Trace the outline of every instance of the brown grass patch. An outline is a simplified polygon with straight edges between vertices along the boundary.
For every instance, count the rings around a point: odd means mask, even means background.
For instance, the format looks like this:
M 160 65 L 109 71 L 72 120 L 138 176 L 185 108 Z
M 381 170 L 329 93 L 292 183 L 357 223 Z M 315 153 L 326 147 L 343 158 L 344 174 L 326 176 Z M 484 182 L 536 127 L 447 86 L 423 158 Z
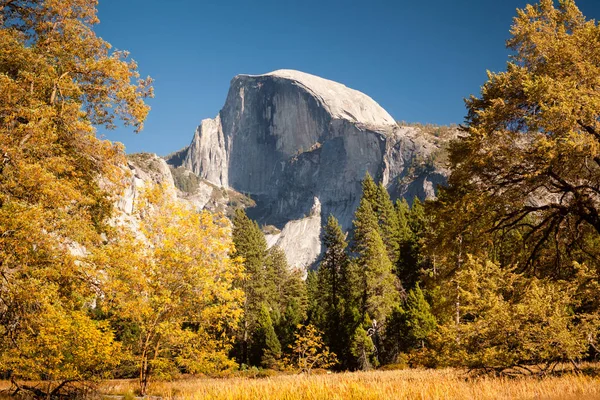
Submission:
M 288 400 L 305 399 L 321 400 L 350 399 L 382 400 L 388 399 L 553 399 L 583 400 L 600 399 L 600 378 L 583 375 L 570 374 L 540 379 L 532 377 L 511 378 L 507 377 L 489 377 L 469 378 L 464 372 L 450 369 L 440 370 L 428 370 L 411 369 L 407 370 L 346 373 L 307 376 L 303 375 L 284 375 L 260 379 L 242 378 L 192 378 L 169 382 L 154 382 L 150 389 L 150 394 L 168 399 L 226 399 L 230 400 L 271 399 L 284 399 Z M 102 393 L 120 395 L 134 392 L 136 388 L 136 381 L 119 380 L 106 382 L 101 385 Z

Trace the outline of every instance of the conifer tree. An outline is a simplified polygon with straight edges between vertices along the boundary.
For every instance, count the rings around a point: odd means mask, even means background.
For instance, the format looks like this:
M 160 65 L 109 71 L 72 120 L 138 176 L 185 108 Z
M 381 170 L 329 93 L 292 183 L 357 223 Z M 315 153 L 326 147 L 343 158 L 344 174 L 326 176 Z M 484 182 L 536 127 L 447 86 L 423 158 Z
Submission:
M 364 371 L 372 368 L 372 357 L 375 350 L 375 346 L 370 336 L 368 336 L 367 332 L 361 324 L 355 331 L 351 340 L 350 352 L 356 359 L 358 368 Z
M 233 230 L 232 234 L 235 247 L 234 257 L 241 257 L 244 263 L 245 271 L 245 277 L 237 282 L 237 286 L 243 290 L 245 297 L 243 307 L 244 313 L 237 333 L 236 344 L 233 353 L 239 363 L 249 364 L 249 349 L 260 312 L 263 305 L 268 300 L 269 286 L 268 272 L 266 267 L 267 259 L 267 244 L 263 234 L 256 222 L 249 219 L 243 209 L 237 209 L 233 218 Z
M 396 200 L 395 209 L 396 210 L 399 227 L 400 235 L 400 240 L 404 240 L 410 231 L 409 222 L 408 222 L 410 210 L 410 206 L 405 198 Z
M 414 197 L 408 218 L 408 223 L 412 231 L 417 237 L 421 238 L 425 233 L 427 226 L 427 221 L 424 204 L 420 201 L 418 197 Z
M 316 326 L 322 326 L 325 324 L 326 318 L 324 314 L 324 308 L 322 307 L 320 290 L 318 282 L 318 273 L 314 271 L 308 271 L 305 282 L 308 300 L 307 311 L 307 323 Z M 342 289 L 345 289 L 345 285 L 342 283 Z
M 268 250 L 267 261 L 267 282 L 264 283 L 268 288 L 268 302 L 271 312 L 271 318 L 278 339 L 284 349 L 293 342 L 297 326 L 306 320 L 308 303 L 307 286 L 303 280 L 303 273 L 298 268 L 290 269 L 285 253 L 278 246 L 274 246 Z
M 424 236 L 427 222 L 425 216 L 425 210 L 422 203 L 419 199 L 415 197 L 412 207 L 409 207 L 405 199 L 396 203 L 396 209 L 399 221 L 399 257 L 396 264 L 396 271 L 399 277 L 402 281 L 406 289 L 410 289 L 418 282 L 420 273 L 420 257 L 421 241 Z
M 436 317 L 431 313 L 431 308 L 424 295 L 418 283 L 415 287 L 409 291 L 405 302 L 407 331 L 408 331 L 407 344 L 412 347 L 425 347 L 425 341 L 431 333 L 436 328 Z
M 343 331 L 340 328 L 343 313 L 342 276 L 343 271 L 347 268 L 348 258 L 346 251 L 347 244 L 345 240 L 345 236 L 337 220 L 334 216 L 329 216 L 325 229 L 324 238 L 325 253 L 318 269 L 318 291 L 320 307 L 323 309 L 324 319 L 319 327 L 324 333 L 324 340 L 331 350 L 338 355 L 342 355 L 344 348 L 348 343 Z
M 409 291 L 403 303 L 396 306 L 393 311 L 386 326 L 383 343 L 385 350 L 385 362 L 397 362 L 398 356 L 402 353 L 408 353 L 415 349 L 424 348 L 430 335 L 431 335 L 437 326 L 437 322 L 425 297 L 418 283 Z
M 261 365 L 268 368 L 274 368 L 281 357 L 281 345 L 277 337 L 270 314 L 269 310 L 266 304 L 262 304 L 257 319 L 257 325 L 256 329 L 253 333 L 253 339 L 251 347 L 250 356 L 249 360 L 251 365 Z
M 377 188 L 377 200 L 374 208 L 378 217 L 381 236 L 386 248 L 390 260 L 395 264 L 399 257 L 400 237 L 400 226 L 397 213 L 391 200 L 386 188 L 380 183 Z
M 288 287 L 291 276 L 290 270 L 286 256 L 282 249 L 277 246 L 272 246 L 267 252 L 265 261 L 266 265 L 266 273 L 264 285 L 266 286 L 267 296 L 266 300 L 274 311 L 279 314 L 283 314 L 287 305 L 288 292 L 293 289 Z M 299 289 L 295 287 L 296 291 Z
M 370 174 L 366 172 L 362 182 L 362 197 L 369 201 L 372 205 L 377 203 L 378 194 L 378 190 L 377 185 Z
M 359 277 L 358 282 L 359 286 L 356 291 L 359 296 L 358 301 L 362 315 L 366 315 L 382 324 L 388 316 L 399 297 L 399 281 L 393 273 L 393 268 L 378 230 L 377 219 L 369 202 L 364 197 L 355 214 L 354 229 L 354 243 L 353 247 L 356 258 L 357 272 Z

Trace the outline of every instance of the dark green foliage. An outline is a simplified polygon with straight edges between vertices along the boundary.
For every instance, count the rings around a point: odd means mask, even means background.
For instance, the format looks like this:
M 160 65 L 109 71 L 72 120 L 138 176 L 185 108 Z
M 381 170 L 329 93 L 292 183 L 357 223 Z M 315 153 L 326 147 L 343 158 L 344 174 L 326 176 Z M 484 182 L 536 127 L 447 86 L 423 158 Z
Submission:
M 372 339 L 368 334 L 364 326 L 368 328 L 371 324 L 367 319 L 364 323 L 357 327 L 351 339 L 350 351 L 357 361 L 358 368 L 362 370 L 370 370 L 373 366 L 373 358 L 376 350 Z
M 325 230 L 323 241 L 326 250 L 318 270 L 318 279 L 319 289 L 323 303 L 328 315 L 337 314 L 340 304 L 340 283 L 342 271 L 347 267 L 348 259 L 346 252 L 347 244 L 345 240 L 345 235 L 342 231 L 341 227 L 335 217 L 329 216 Z
M 318 290 L 316 294 L 319 308 L 322 316 L 315 325 L 323 331 L 325 344 L 339 357 L 343 355 L 348 344 L 348 339 L 343 329 L 341 329 L 344 310 L 342 274 L 348 267 L 349 260 L 346 251 L 347 244 L 345 240 L 346 235 L 342 231 L 341 227 L 335 217 L 330 216 L 325 227 L 324 239 L 325 253 L 317 271 Z
M 385 204 L 389 198 L 381 193 L 382 187 L 378 188 L 367 175 L 363 184 L 366 193 L 363 197 L 355 213 L 353 239 L 351 248 L 353 257 L 340 271 L 341 292 L 344 306 L 342 313 L 343 336 L 348 339 L 349 347 L 339 358 L 344 367 L 366 369 L 378 363 L 380 335 L 392 310 L 399 300 L 401 286 L 393 271 L 393 266 L 381 236 L 382 229 L 379 221 L 386 223 L 390 220 L 379 218 L 368 198 L 369 194 L 382 210 L 389 209 L 381 215 L 389 215 L 389 210 L 393 208 Z M 397 235 L 397 219 L 394 217 L 394 229 Z
M 323 326 L 326 320 L 323 307 L 321 305 L 320 298 L 320 294 L 318 282 L 318 274 L 314 271 L 309 271 L 305 281 L 308 299 L 307 312 L 307 324 L 318 326 Z
M 266 305 L 264 303 L 260 310 L 257 320 L 257 327 L 253 334 L 253 338 L 249 360 L 251 365 L 261 365 L 268 368 L 273 368 L 281 357 L 281 345 L 277 337 L 269 311 Z
M 297 326 L 306 320 L 308 303 L 307 286 L 303 280 L 302 273 L 299 269 L 290 269 L 284 252 L 278 247 L 274 246 L 269 250 L 268 263 L 268 268 L 270 272 L 270 276 L 269 280 L 272 285 L 273 291 L 270 297 L 270 301 L 272 309 L 272 317 L 276 332 L 283 349 L 287 349 L 293 342 Z
M 276 246 L 268 250 L 265 238 L 257 223 L 249 219 L 242 209 L 237 209 L 233 219 L 233 238 L 236 249 L 234 256 L 243 256 L 247 277 L 238 284 L 245 291 L 244 315 L 237 336 L 233 354 L 241 364 L 257 366 L 263 365 L 274 368 L 281 355 L 281 351 L 292 343 L 296 327 L 306 319 L 306 312 L 308 304 L 307 287 L 303 281 L 301 271 L 289 269 L 285 254 Z
M 424 261 L 422 253 L 423 242 L 428 226 L 428 220 L 426 217 L 424 206 L 418 198 L 415 198 L 410 209 L 405 199 L 396 203 L 396 211 L 399 222 L 399 257 L 396 263 L 396 272 L 406 289 L 412 288 L 419 281 Z
M 364 197 L 355 214 L 353 251 L 356 256 L 356 273 L 358 277 L 356 282 L 357 286 L 353 291 L 357 297 L 354 301 L 357 303 L 362 314 L 383 323 L 391 311 L 394 304 L 398 299 L 399 282 L 393 274 L 393 267 L 379 233 L 377 218 L 369 202 Z
M 431 308 L 429 304 L 426 300 L 423 292 L 418 283 L 414 288 L 409 291 L 405 304 L 405 309 L 407 332 L 407 344 L 413 348 L 420 347 L 425 347 L 425 342 L 428 337 L 436 327 L 436 318 L 431 312 Z
M 245 292 L 244 313 L 236 337 L 236 344 L 233 353 L 239 363 L 247 364 L 251 362 L 249 353 L 253 338 L 252 334 L 257 327 L 257 322 L 261 309 L 268 298 L 270 288 L 266 265 L 267 257 L 267 245 L 264 237 L 257 223 L 249 219 L 243 209 L 237 209 L 233 218 L 233 238 L 235 249 L 233 256 L 243 258 L 247 277 L 236 284 Z
M 424 349 L 428 339 L 437 326 L 436 317 L 431 313 L 431 308 L 424 295 L 418 283 L 414 288 L 409 291 L 403 304 L 396 307 L 393 311 L 386 329 L 384 343 L 386 351 L 386 360 L 393 363 L 397 361 L 398 356 L 402 353 L 407 353 L 416 349 Z
M 399 251 L 400 241 L 400 226 L 397 213 L 391 200 L 386 188 L 380 183 L 377 188 L 377 198 L 374 209 L 377 215 L 380 229 L 380 233 L 388 254 L 389 259 L 394 263 L 397 261 L 400 255 Z

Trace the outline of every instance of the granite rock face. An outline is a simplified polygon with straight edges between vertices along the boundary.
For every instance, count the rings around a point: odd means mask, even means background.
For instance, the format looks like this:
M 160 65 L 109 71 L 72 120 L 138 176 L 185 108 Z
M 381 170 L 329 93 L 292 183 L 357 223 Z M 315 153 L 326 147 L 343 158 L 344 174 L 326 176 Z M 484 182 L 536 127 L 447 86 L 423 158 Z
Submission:
M 202 121 L 188 147 L 168 157 L 167 162 L 175 167 L 184 167 L 212 184 L 250 195 L 256 202 L 256 207 L 248 210 L 249 215 L 263 224 L 274 225 L 282 230 L 282 238 L 289 222 L 309 219 L 316 199 L 319 203 L 321 224 L 331 214 L 335 215 L 345 229 L 350 229 L 353 215 L 361 196 L 361 182 L 367 172 L 386 185 L 393 197 L 430 197 L 435 195 L 435 187 L 445 181 L 446 172 L 436 167 L 426 169 L 426 161 L 436 150 L 436 145 L 422 137 L 417 128 L 399 126 L 387 112 L 367 95 L 335 82 L 294 70 L 280 70 L 263 75 L 239 75 L 233 78 L 224 107 L 216 118 Z M 308 231 L 289 227 L 285 241 L 278 239 L 289 258 L 297 235 L 307 236 Z M 310 229 L 310 236 L 320 235 L 320 230 Z M 320 246 L 311 253 L 320 252 Z
M 321 241 L 322 218 L 321 213 L 321 204 L 315 196 L 313 206 L 308 216 L 297 220 L 292 220 L 286 223 L 280 233 L 273 235 L 266 235 L 268 246 L 269 248 L 276 245 L 284 250 L 289 265 L 298 268 L 306 270 L 312 265 L 321 253 L 322 248 Z

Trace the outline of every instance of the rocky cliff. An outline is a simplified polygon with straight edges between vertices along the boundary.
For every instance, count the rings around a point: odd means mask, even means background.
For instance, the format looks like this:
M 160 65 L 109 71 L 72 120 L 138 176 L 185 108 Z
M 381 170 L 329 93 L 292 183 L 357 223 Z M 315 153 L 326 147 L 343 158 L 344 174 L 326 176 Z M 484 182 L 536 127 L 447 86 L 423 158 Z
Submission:
M 435 165 L 434 158 L 440 146 L 415 127 L 399 126 L 391 116 L 369 96 L 338 83 L 298 71 L 281 70 L 262 75 L 239 75 L 233 78 L 224 107 L 216 118 L 203 120 L 188 147 L 166 158 L 167 162 L 175 168 L 183 167 L 216 186 L 248 194 L 257 204 L 247 212 L 262 224 L 274 225 L 283 231 L 277 243 L 283 247 L 292 264 L 297 264 L 292 250 L 295 232 L 304 237 L 318 237 L 320 230 L 305 228 L 318 224 L 308 223 L 304 229 L 291 229 L 289 222 L 313 218 L 315 201 L 319 203 L 321 223 L 330 214 L 335 215 L 345 229 L 350 229 L 353 213 L 361 197 L 361 181 L 367 172 L 387 186 L 393 197 L 434 197 L 436 186 L 445 181 L 446 172 Z M 312 253 L 321 251 L 315 247 Z
M 366 172 L 383 182 L 397 196 L 432 196 L 436 185 L 444 180 L 444 174 L 433 168 L 409 183 L 401 182 L 417 159 L 424 160 L 435 151 L 435 146 L 419 137 L 418 129 L 398 126 L 392 117 L 369 96 L 338 83 L 297 71 L 282 70 L 263 75 L 238 75 L 232 81 L 225 105 L 216 118 L 204 120 L 198 128 L 190 145 L 166 160 L 175 167 L 183 166 L 213 184 L 249 194 L 258 204 L 250 213 L 262 223 L 275 225 L 282 228 L 288 221 L 301 218 L 310 212 L 315 196 L 321 202 L 323 216 L 334 214 L 346 229 L 350 227 L 353 213 L 360 198 L 360 183 Z

